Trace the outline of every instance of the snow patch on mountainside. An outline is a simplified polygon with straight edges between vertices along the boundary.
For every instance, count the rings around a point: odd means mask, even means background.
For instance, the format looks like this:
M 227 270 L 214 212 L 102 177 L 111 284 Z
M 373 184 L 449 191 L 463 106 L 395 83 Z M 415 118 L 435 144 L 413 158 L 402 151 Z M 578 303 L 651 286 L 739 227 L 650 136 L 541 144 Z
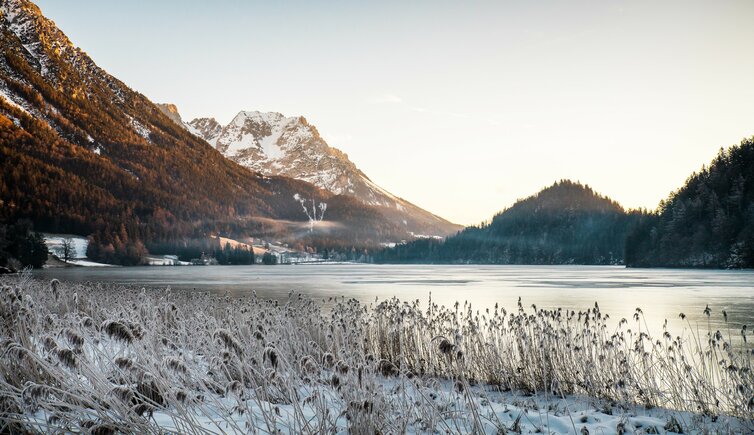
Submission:
M 278 113 L 263 113 L 255 112 L 240 112 L 226 128 L 216 143 L 218 149 L 222 147 L 225 154 L 232 157 L 255 147 L 265 159 L 274 162 L 287 155 L 281 146 L 290 142 L 282 138 L 289 128 L 294 128 L 295 118 L 287 118 Z
M 6 89 L 4 87 L 0 86 L 0 97 L 4 98 L 10 105 L 28 114 L 28 110 L 21 105 L 14 101 L 13 97 L 12 99 L 12 94 Z
M 132 119 L 131 122 L 135 132 L 142 137 L 148 140 L 149 142 L 151 133 L 150 129 L 145 126 L 135 119 Z
M 204 118 L 200 119 L 196 119 L 190 123 L 185 122 L 181 125 L 191 133 L 198 137 L 202 138 L 215 148 L 217 147 L 217 140 L 222 133 L 223 127 L 213 118 Z
M 48 60 L 42 49 L 41 42 L 29 37 L 35 33 L 35 14 L 24 13 L 24 8 L 36 7 L 16 0 L 7 0 L 0 3 L 0 12 L 7 21 L 8 25 L 8 29 L 22 41 L 22 46 L 32 58 L 36 60 L 40 68 L 41 75 L 45 77 L 49 76 Z

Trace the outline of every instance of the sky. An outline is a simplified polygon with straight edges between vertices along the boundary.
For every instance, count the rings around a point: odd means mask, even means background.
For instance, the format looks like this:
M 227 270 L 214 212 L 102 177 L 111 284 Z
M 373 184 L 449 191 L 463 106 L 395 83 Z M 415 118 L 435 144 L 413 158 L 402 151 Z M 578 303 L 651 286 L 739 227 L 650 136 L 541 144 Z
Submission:
M 331 145 L 340 149 L 375 182 L 389 191 L 454 222 L 474 225 L 559 179 L 579 180 L 630 208 L 653 208 L 719 151 L 754 134 L 754 1 L 469 1 L 334 1 L 158 0 L 36 0 L 41 10 L 99 65 L 153 101 L 176 103 L 184 120 L 210 116 L 226 124 L 241 110 L 277 111 L 289 116 L 304 115 Z

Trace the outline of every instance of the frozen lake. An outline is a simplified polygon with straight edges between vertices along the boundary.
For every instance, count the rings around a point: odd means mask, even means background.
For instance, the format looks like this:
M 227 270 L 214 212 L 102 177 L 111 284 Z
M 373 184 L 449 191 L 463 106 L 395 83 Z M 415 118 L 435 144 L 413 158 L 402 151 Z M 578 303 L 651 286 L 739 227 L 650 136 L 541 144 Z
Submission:
M 315 265 L 98 268 L 47 269 L 35 272 L 35 276 L 72 281 L 111 282 L 139 286 L 217 292 L 238 295 L 255 291 L 259 297 L 284 300 L 291 290 L 325 301 L 332 297 L 354 298 L 366 303 L 393 297 L 408 301 L 418 299 L 425 305 L 431 293 L 432 301 L 447 306 L 467 302 L 480 312 L 497 304 L 509 311 L 515 310 L 519 295 L 528 310 L 534 303 L 539 308 L 562 308 L 576 311 L 591 308 L 597 301 L 603 313 L 609 314 L 614 322 L 624 317 L 632 323 L 635 308 L 640 307 L 653 334 L 658 335 L 664 320 L 668 319 L 671 333 L 680 332 L 681 325 L 687 325 L 679 319 L 679 313 L 685 313 L 693 326 L 706 330 L 709 320 L 712 330 L 730 331 L 736 342 L 742 325 L 754 326 L 754 271 L 689 270 L 685 269 L 630 269 L 606 266 L 528 266 L 319 264 Z M 712 311 L 709 319 L 702 313 L 708 304 Z M 723 320 L 722 309 L 728 312 L 728 326 Z

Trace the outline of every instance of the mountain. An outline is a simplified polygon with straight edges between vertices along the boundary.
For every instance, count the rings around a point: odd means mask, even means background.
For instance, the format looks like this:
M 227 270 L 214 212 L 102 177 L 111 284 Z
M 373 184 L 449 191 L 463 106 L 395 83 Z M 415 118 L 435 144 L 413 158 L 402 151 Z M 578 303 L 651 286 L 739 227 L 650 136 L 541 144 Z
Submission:
M 386 191 L 377 185 L 350 160 L 347 154 L 327 144 L 315 127 L 303 117 L 287 117 L 279 113 L 271 112 L 267 113 L 241 111 L 228 125 L 221 125 L 213 118 L 199 118 L 187 123 L 183 122 L 174 105 L 165 104 L 160 108 L 177 123 L 209 143 L 231 160 L 262 174 L 284 176 L 309 182 L 335 194 L 352 196 L 367 204 L 378 208 L 383 215 L 400 227 L 414 234 L 435 235 L 446 235 L 454 233 L 462 228 Z
M 179 113 L 176 105 L 172 104 L 167 104 L 157 103 L 156 106 L 160 111 L 175 123 L 183 127 L 183 121 Z
M 525 199 L 517 201 L 514 205 L 494 216 L 490 222 L 476 227 L 468 227 L 456 235 L 443 240 L 433 239 L 417 240 L 385 250 L 379 254 L 378 261 L 387 262 L 473 263 L 496 264 L 620 264 L 623 260 L 624 242 L 629 226 L 636 218 L 636 213 L 628 213 L 616 202 L 595 192 L 588 186 L 566 180 L 562 180 Z
M 292 178 L 262 174 L 249 170 L 224 157 L 207 142 L 179 127 L 149 100 L 97 66 L 87 54 L 75 46 L 33 3 L 27 0 L 0 0 L 0 160 L 3 170 L 0 179 L 0 221 L 32 220 L 36 230 L 93 236 L 93 245 L 119 262 L 130 263 L 152 246 L 205 237 L 213 233 L 301 240 L 312 245 L 370 246 L 386 240 L 406 238 L 406 231 L 388 221 L 379 209 Z M 311 225 L 305 207 L 327 203 L 324 221 Z
M 726 150 L 721 149 L 718 155 L 710 164 L 688 178 L 684 186 L 671 194 L 668 199 L 661 203 L 656 213 L 647 214 L 629 235 L 626 244 L 626 262 L 628 266 L 641 267 L 700 267 L 723 268 L 754 268 L 754 138 L 750 138 Z

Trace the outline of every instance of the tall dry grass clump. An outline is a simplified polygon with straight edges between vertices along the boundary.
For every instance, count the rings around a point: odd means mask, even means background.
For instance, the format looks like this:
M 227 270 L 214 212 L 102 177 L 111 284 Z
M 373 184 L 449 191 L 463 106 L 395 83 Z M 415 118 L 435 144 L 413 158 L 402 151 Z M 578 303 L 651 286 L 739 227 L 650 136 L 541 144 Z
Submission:
M 750 422 L 754 417 L 753 353 L 748 330 L 700 333 L 690 326 L 677 336 L 664 329 L 662 337 L 650 337 L 641 309 L 612 329 L 598 306 L 581 311 L 525 309 L 521 303 L 511 312 L 499 307 L 479 313 L 466 304 L 445 308 L 430 302 L 427 307 L 392 299 L 368 307 L 354 300 L 338 299 L 325 304 L 293 294 L 283 303 L 251 296 L 240 299 L 206 293 L 138 289 L 102 284 L 79 284 L 37 281 L 24 276 L 0 280 L 0 432 L 18 431 L 104 433 L 203 433 L 207 431 L 329 433 L 345 430 L 355 433 L 402 433 L 408 430 L 458 433 L 515 431 L 518 425 L 504 425 L 495 417 L 485 393 L 513 390 L 527 394 L 560 397 L 583 394 L 617 406 L 664 407 L 712 416 L 728 415 Z

